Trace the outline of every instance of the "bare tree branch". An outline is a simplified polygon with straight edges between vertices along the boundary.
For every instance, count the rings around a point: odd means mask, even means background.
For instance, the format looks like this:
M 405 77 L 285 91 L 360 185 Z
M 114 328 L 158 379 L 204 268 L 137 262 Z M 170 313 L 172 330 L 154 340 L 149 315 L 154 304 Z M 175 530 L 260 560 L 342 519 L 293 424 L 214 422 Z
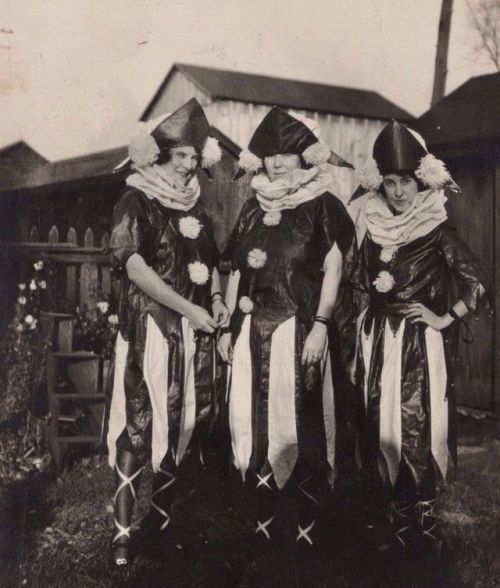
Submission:
M 469 17 L 469 23 L 476 36 L 476 42 L 472 50 L 479 55 L 485 55 L 495 66 L 498 71 L 500 71 L 500 0 L 466 0 Z

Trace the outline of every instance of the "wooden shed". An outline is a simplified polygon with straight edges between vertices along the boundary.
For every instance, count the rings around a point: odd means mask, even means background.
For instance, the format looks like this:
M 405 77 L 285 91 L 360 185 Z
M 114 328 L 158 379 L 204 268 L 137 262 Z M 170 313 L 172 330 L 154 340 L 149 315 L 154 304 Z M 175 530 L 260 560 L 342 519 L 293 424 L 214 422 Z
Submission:
M 459 234 L 483 264 L 491 281 L 491 300 L 493 308 L 500 309 L 500 178 L 500 72 L 472 78 L 436 104 L 417 121 L 415 126 L 425 137 L 431 151 L 445 160 L 454 178 L 463 190 L 463 194 L 450 196 L 449 201 L 450 217 Z M 497 392 L 500 388 L 500 322 L 496 312 L 492 317 L 483 312 L 477 320 L 468 319 L 474 338 L 474 345 L 461 345 L 456 383 L 458 398 L 461 404 L 500 414 L 500 404 Z
M 174 110 L 193 96 L 202 104 L 210 122 L 240 147 L 246 147 L 253 132 L 273 104 L 300 113 L 319 121 L 323 139 L 345 159 L 357 165 L 364 163 L 371 153 L 374 140 L 387 121 L 394 118 L 404 122 L 413 121 L 413 116 L 374 91 L 300 81 L 183 64 L 174 64 L 145 110 L 142 119 L 154 118 L 165 112 Z M 355 188 L 355 178 L 351 171 L 334 168 L 335 193 L 346 202 Z

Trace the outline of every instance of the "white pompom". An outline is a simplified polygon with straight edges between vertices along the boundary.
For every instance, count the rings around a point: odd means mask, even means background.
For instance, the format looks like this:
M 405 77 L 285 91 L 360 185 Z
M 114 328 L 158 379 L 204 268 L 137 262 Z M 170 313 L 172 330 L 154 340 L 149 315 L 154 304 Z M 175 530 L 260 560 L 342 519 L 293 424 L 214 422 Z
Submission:
M 240 309 L 243 313 L 248 314 L 252 312 L 254 306 L 252 300 L 247 296 L 242 296 L 239 301 L 238 305 Z
M 262 161 L 257 156 L 247 149 L 243 149 L 240 154 L 238 164 L 240 168 L 247 172 L 257 172 L 262 166 Z
M 377 277 L 373 282 L 374 287 L 375 285 L 376 290 L 382 293 L 386 293 L 394 288 L 395 282 L 393 275 L 389 272 L 384 270 L 379 273 Z
M 363 165 L 357 170 L 357 176 L 359 184 L 366 190 L 371 190 L 375 191 L 379 189 L 382 183 L 383 179 L 382 175 L 381 175 L 377 164 L 374 159 L 370 159 Z
M 261 269 L 266 264 L 267 260 L 267 253 L 259 248 L 254 248 L 248 253 L 247 260 L 249 266 L 254 269 Z
M 222 152 L 218 142 L 214 137 L 208 137 L 205 143 L 204 147 L 202 151 L 202 167 L 205 168 L 211 167 L 220 161 L 222 157 Z
M 420 161 L 419 167 L 415 172 L 416 177 L 420 179 L 425 185 L 432 189 L 437 190 L 442 188 L 452 179 L 443 161 L 438 159 L 432 154 L 426 154 Z
M 318 166 L 323 164 L 327 162 L 330 157 L 331 153 L 331 149 L 327 145 L 321 141 L 317 141 L 319 142 L 314 143 L 308 147 L 303 151 L 302 156 L 305 162 L 311 165 Z
M 181 217 L 179 221 L 179 229 L 182 235 L 187 238 L 191 239 L 195 239 L 199 236 L 202 226 L 198 219 L 192 216 L 188 216 L 184 217 Z
M 192 282 L 198 285 L 202 285 L 207 283 L 209 279 L 210 275 L 208 267 L 203 263 L 196 261 L 188 265 L 189 276 Z
M 134 167 L 139 168 L 150 166 L 157 160 L 160 151 L 156 142 L 152 136 L 149 133 L 145 124 L 139 122 L 137 131 L 130 143 L 128 151 Z

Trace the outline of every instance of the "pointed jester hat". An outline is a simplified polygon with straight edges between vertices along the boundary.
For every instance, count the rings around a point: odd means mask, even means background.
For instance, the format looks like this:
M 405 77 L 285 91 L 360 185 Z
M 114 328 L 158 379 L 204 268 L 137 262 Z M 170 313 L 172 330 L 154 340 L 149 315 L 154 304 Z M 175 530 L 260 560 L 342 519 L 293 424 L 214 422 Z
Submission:
M 453 180 L 444 163 L 428 151 L 423 137 L 415 131 L 396 121 L 391 121 L 381 131 L 375 141 L 373 148 L 373 159 L 360 167 L 357 174 L 360 184 L 350 200 L 351 202 L 370 191 L 377 191 L 381 186 L 383 179 L 383 175 L 400 171 L 411 172 L 429 189 L 438 190 L 447 187 L 453 191 L 460 192 L 460 188 Z
M 247 149 L 241 151 L 238 163 L 239 168 L 233 179 L 237 179 L 248 172 L 258 172 L 263 166 L 263 160 L 267 157 L 279 154 L 295 154 L 301 156 L 308 165 L 320 165 L 327 162 L 338 166 L 352 168 L 353 166 L 336 154 L 324 143 L 320 139 L 320 133 L 318 123 L 297 113 L 289 113 L 282 109 L 275 106 L 268 112 L 255 131 L 250 141 Z
M 129 165 L 135 169 L 151 166 L 157 161 L 160 154 L 174 147 L 185 146 L 189 145 L 195 148 L 201 156 L 201 166 L 205 170 L 220 161 L 222 154 L 217 140 L 209 135 L 210 127 L 202 107 L 194 97 L 173 113 L 167 113 L 155 119 L 144 122 L 139 122 L 137 130 L 130 143 L 128 157 L 115 167 L 113 171 L 119 171 Z

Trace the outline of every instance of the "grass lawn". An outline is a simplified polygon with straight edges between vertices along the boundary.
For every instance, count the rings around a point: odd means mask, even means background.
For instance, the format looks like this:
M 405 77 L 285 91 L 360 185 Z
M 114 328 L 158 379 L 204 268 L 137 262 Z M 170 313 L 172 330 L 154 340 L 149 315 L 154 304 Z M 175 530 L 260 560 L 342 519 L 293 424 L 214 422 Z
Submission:
M 500 442 L 489 432 L 481 435 L 481 445 L 461 445 L 458 476 L 448 484 L 440 499 L 439 514 L 445 544 L 440 564 L 415 557 L 405 561 L 372 551 L 359 531 L 360 500 L 354 485 L 339 490 L 327 516 L 327 540 L 315 554 L 297 552 L 293 537 L 285 537 L 280 544 L 256 559 L 251 549 L 252 531 L 252 501 L 242 493 L 238 478 L 219 474 L 188 472 L 180 493 L 184 498 L 175 503 L 169 541 L 143 546 L 139 551 L 127 586 L 148 587 L 189 587 L 269 586 L 382 587 L 392 586 L 481 587 L 500 586 Z M 94 457 L 75 462 L 58 481 L 42 477 L 10 497 L 0 494 L 0 499 L 13 501 L 9 510 L 3 513 L 0 580 L 0 586 L 102 587 L 119 585 L 118 578 L 109 570 L 108 557 L 113 517 L 110 499 L 113 489 L 113 474 L 107 464 Z M 137 521 L 148 511 L 151 472 L 146 471 L 141 488 Z M 19 517 L 24 517 L 19 531 Z

